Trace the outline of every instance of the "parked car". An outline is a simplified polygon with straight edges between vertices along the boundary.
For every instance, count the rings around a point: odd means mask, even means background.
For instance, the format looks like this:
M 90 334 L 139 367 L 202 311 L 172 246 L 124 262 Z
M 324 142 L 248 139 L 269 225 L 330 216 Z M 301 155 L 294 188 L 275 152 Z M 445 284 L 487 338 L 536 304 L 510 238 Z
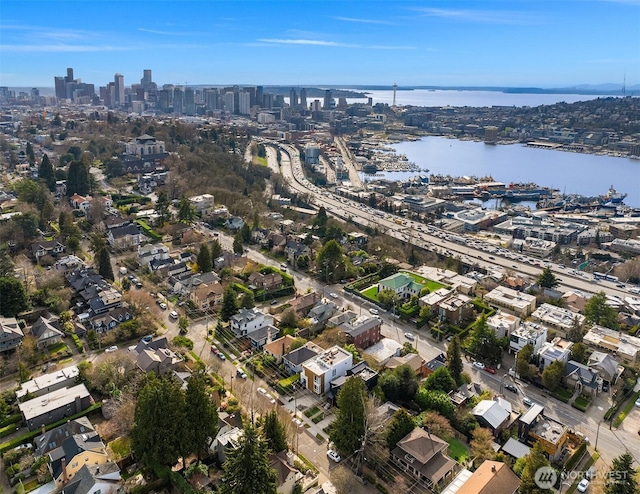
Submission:
M 374 315 L 378 315 L 379 313 L 379 311 L 378 310 L 374 308 L 370 308 L 369 311 L 370 313 Z
M 414 340 L 415 338 L 415 337 L 412 333 L 408 332 L 407 332 L 405 333 L 404 334 L 405 338 L 409 340 Z
M 146 335 L 140 340 L 146 343 L 152 341 L 153 336 L 151 335 Z
M 333 293 L 330 293 L 330 297 L 334 298 L 335 299 L 339 298 L 338 297 L 338 296 L 335 292 L 331 292 Z
M 487 366 L 485 366 L 484 369 L 485 371 L 490 373 L 492 374 L 496 374 L 496 370 L 494 368 Z
M 335 462 L 337 463 L 341 461 L 341 458 L 337 452 L 333 450 L 328 450 L 327 453 L 328 458 L 329 458 Z
M 278 304 L 278 300 L 275 300 L 275 299 L 271 301 L 270 304 L 270 305 L 274 306 L 272 305 L 276 305 Z
M 169 313 L 169 317 L 173 319 L 178 319 L 179 315 L 178 314 L 175 310 L 173 310 Z
M 216 346 L 212 344 L 211 347 L 211 352 L 218 355 L 219 351 Z
M 295 417 L 292 420 L 293 423 L 298 427 L 302 426 L 303 424 L 301 420 Z
M 524 405 L 528 406 L 526 407 L 531 407 L 533 405 L 533 401 L 529 398 L 528 397 L 524 397 L 522 401 L 523 401 Z
M 587 491 L 589 484 L 590 483 L 588 479 L 584 478 L 578 483 L 577 489 L 578 491 L 583 493 Z
M 114 345 L 112 346 L 111 346 L 106 349 L 105 348 L 105 353 L 110 353 L 115 352 L 118 348 L 118 347 Z
M 237 369 L 236 375 L 240 378 L 245 379 L 247 378 L 247 374 L 241 369 Z
M 167 307 L 166 303 L 162 302 L 158 302 L 160 303 L 158 304 L 162 310 L 166 310 L 167 308 Z
M 517 387 L 511 384 L 506 384 L 504 388 L 512 392 L 517 394 L 518 392 L 518 391 Z
M 223 361 L 226 360 L 226 356 L 221 352 L 219 352 L 215 355 L 217 355 L 219 359 Z
M 477 368 L 483 370 L 481 369 L 485 369 L 485 364 L 481 363 L 483 362 L 475 361 L 472 365 Z

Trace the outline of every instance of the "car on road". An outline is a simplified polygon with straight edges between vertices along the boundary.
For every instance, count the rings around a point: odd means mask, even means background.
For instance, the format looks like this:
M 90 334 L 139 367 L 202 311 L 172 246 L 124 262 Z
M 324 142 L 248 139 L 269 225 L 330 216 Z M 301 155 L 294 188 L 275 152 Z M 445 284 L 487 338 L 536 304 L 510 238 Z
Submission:
M 247 379 L 247 374 L 241 369 L 237 369 L 236 374 L 236 376 L 243 379 Z
M 636 400 L 635 405 L 636 407 L 640 407 L 640 398 Z
M 485 364 L 481 363 L 483 362 L 475 361 L 472 365 L 477 368 L 483 370 L 481 369 L 485 369 Z
M 378 310 L 374 308 L 370 308 L 369 311 L 370 313 L 374 315 L 378 315 L 379 313 L 379 311 Z
M 267 392 L 264 396 L 269 400 L 271 404 L 275 404 L 276 402 L 275 398 L 270 394 L 268 393 Z
M 504 388 L 512 392 L 517 394 L 518 392 L 518 391 L 517 387 L 511 384 L 506 384 Z
M 270 303 L 271 306 L 276 305 L 278 304 L 278 300 L 272 300 Z
M 219 359 L 224 361 L 225 359 L 226 361 L 226 357 L 223 352 L 219 352 L 215 355 L 217 355 Z
M 295 417 L 292 420 L 293 423 L 298 427 L 302 426 L 303 424 L 301 420 Z
M 141 341 L 147 343 L 151 341 L 152 341 L 153 337 L 152 335 L 147 335 L 142 338 L 141 337 Z
M 218 348 L 216 346 L 212 344 L 211 347 L 211 352 L 215 354 L 218 354 L 219 352 Z
M 528 407 L 531 407 L 533 405 L 533 401 L 529 398 L 528 397 L 524 397 L 522 401 L 524 402 L 522 403 Z
M 328 450 L 327 453 L 328 458 L 329 458 L 335 462 L 337 463 L 341 461 L 341 458 L 337 452 L 333 450 Z
M 485 365 L 484 370 L 487 372 L 491 374 L 496 374 L 496 370 L 493 368 Z
M 118 348 L 118 347 L 114 345 L 112 346 L 111 346 L 106 349 L 105 348 L 105 353 L 110 353 L 115 352 Z
M 405 338 L 409 340 L 414 340 L 415 338 L 415 337 L 412 333 L 408 332 L 407 332 L 405 333 L 404 334 Z
M 585 478 L 583 478 L 579 483 L 577 487 L 577 490 L 582 493 L 587 492 L 587 490 L 589 486 L 589 480 Z
M 264 388 L 260 387 L 258 387 L 256 391 L 261 394 L 266 395 L 267 393 L 267 392 Z
M 519 267 L 515 264 L 512 264 L 512 267 L 516 269 Z
M 173 310 L 169 313 L 169 317 L 173 319 L 178 319 L 179 316 L 177 312 Z
M 166 304 L 167 303 L 161 302 L 158 303 L 158 304 L 162 310 L 166 310 L 168 308 Z
M 338 297 L 337 293 L 333 292 L 331 294 L 330 292 L 330 297 L 334 298 L 335 299 L 339 298 Z

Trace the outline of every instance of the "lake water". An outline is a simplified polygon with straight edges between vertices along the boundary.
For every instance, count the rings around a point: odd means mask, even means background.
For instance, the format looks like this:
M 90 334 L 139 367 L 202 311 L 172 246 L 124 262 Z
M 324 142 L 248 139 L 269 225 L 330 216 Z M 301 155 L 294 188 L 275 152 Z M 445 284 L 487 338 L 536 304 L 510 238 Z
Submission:
M 392 146 L 398 153 L 405 154 L 410 161 L 414 162 L 421 168 L 429 168 L 429 174 L 439 174 L 457 176 L 492 176 L 494 180 L 507 183 L 514 182 L 532 182 L 542 186 L 555 188 L 568 194 L 580 194 L 586 196 L 597 196 L 606 193 L 611 185 L 620 192 L 628 193 L 624 203 L 633 207 L 640 207 L 640 160 L 531 148 L 520 144 L 504 145 L 487 145 L 481 142 L 466 141 L 430 136 L 417 141 L 403 142 Z M 394 180 L 403 180 L 417 174 L 412 172 L 382 173 L 384 177 Z
M 533 107 L 541 105 L 549 105 L 561 102 L 572 103 L 579 101 L 586 101 L 602 97 L 602 95 L 560 94 L 506 93 L 498 91 L 452 90 L 431 90 L 417 89 L 415 90 L 397 90 L 396 95 L 396 102 L 398 106 L 410 105 L 414 106 L 435 107 L 450 106 L 461 107 L 465 106 L 472 107 L 513 106 L 519 107 L 528 106 Z M 393 104 L 393 90 L 373 90 L 366 91 L 368 96 L 373 98 L 373 104 L 380 103 Z M 348 103 L 361 103 L 365 100 L 347 98 Z

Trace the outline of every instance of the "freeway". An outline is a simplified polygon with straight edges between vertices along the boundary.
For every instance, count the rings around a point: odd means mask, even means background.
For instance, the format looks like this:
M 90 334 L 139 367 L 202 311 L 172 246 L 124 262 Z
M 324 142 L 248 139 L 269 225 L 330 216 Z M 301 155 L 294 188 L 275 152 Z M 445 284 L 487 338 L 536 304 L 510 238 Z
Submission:
M 604 291 L 608 296 L 621 298 L 630 296 L 626 290 L 619 287 L 614 283 L 606 281 L 595 282 L 590 274 L 575 270 L 556 263 L 548 262 L 502 248 L 495 244 L 477 237 L 463 234 L 455 234 L 431 225 L 426 225 L 395 215 L 377 210 L 366 205 L 334 194 L 327 190 L 311 184 L 304 175 L 300 161 L 299 152 L 294 146 L 282 143 L 268 142 L 272 145 L 280 148 L 282 156 L 280 170 L 289 187 L 302 195 L 306 195 L 311 203 L 317 207 L 324 206 L 328 213 L 345 220 L 350 220 L 364 227 L 374 227 L 388 235 L 410 244 L 429 250 L 441 255 L 459 258 L 470 265 L 490 271 L 515 272 L 534 277 L 538 276 L 544 267 L 550 267 L 559 282 L 560 288 L 583 291 L 589 293 Z

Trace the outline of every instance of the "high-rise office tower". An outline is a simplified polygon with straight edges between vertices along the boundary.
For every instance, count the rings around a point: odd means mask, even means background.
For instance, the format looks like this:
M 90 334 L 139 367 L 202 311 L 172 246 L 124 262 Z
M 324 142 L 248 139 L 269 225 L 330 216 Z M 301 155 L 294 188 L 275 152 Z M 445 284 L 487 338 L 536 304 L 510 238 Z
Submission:
M 235 109 L 235 93 L 232 91 L 226 91 L 222 97 L 222 108 L 225 112 L 233 114 Z
M 218 98 L 218 90 L 215 88 L 208 88 L 204 90 L 204 102 L 206 110 L 215 110 L 219 109 Z
M 293 108 L 297 107 L 298 102 L 297 99 L 297 94 L 295 88 L 291 88 L 290 90 L 289 101 L 289 105 L 292 109 Z
M 114 93 L 114 98 L 113 102 L 114 106 L 119 106 L 124 105 L 125 101 L 124 77 L 122 74 L 116 73 L 114 77 L 114 84 L 115 88 Z
M 248 115 L 250 112 L 250 94 L 245 91 L 240 91 L 238 94 L 238 113 L 242 115 Z
M 307 93 L 306 88 L 302 88 L 300 91 L 300 107 L 305 110 L 308 110 L 307 99 Z
M 193 116 L 196 112 L 195 107 L 195 96 L 194 89 L 187 87 L 184 91 L 184 106 L 185 114 L 189 116 Z
M 158 107 L 161 111 L 168 112 L 170 107 L 170 101 L 169 90 L 165 89 L 161 89 L 163 90 L 158 91 Z
M 324 100 L 323 109 L 326 110 L 330 110 L 331 104 L 332 95 L 330 89 L 326 89 L 328 90 L 325 90 Z
M 148 89 L 152 82 L 152 71 L 149 69 L 144 69 L 143 72 L 143 78 L 141 79 L 141 83 L 142 87 L 146 90 Z
M 73 68 L 67 68 L 67 74 L 65 78 L 65 82 L 73 82 L 74 80 L 73 72 Z
M 257 86 L 256 89 L 255 100 L 255 104 L 259 106 L 260 107 L 264 107 L 264 103 L 263 98 L 264 90 L 263 86 Z
M 180 88 L 174 88 L 173 95 L 173 104 L 174 114 L 181 115 L 184 113 L 184 91 Z
M 66 99 L 65 77 L 54 77 L 55 93 L 56 98 L 61 99 Z

